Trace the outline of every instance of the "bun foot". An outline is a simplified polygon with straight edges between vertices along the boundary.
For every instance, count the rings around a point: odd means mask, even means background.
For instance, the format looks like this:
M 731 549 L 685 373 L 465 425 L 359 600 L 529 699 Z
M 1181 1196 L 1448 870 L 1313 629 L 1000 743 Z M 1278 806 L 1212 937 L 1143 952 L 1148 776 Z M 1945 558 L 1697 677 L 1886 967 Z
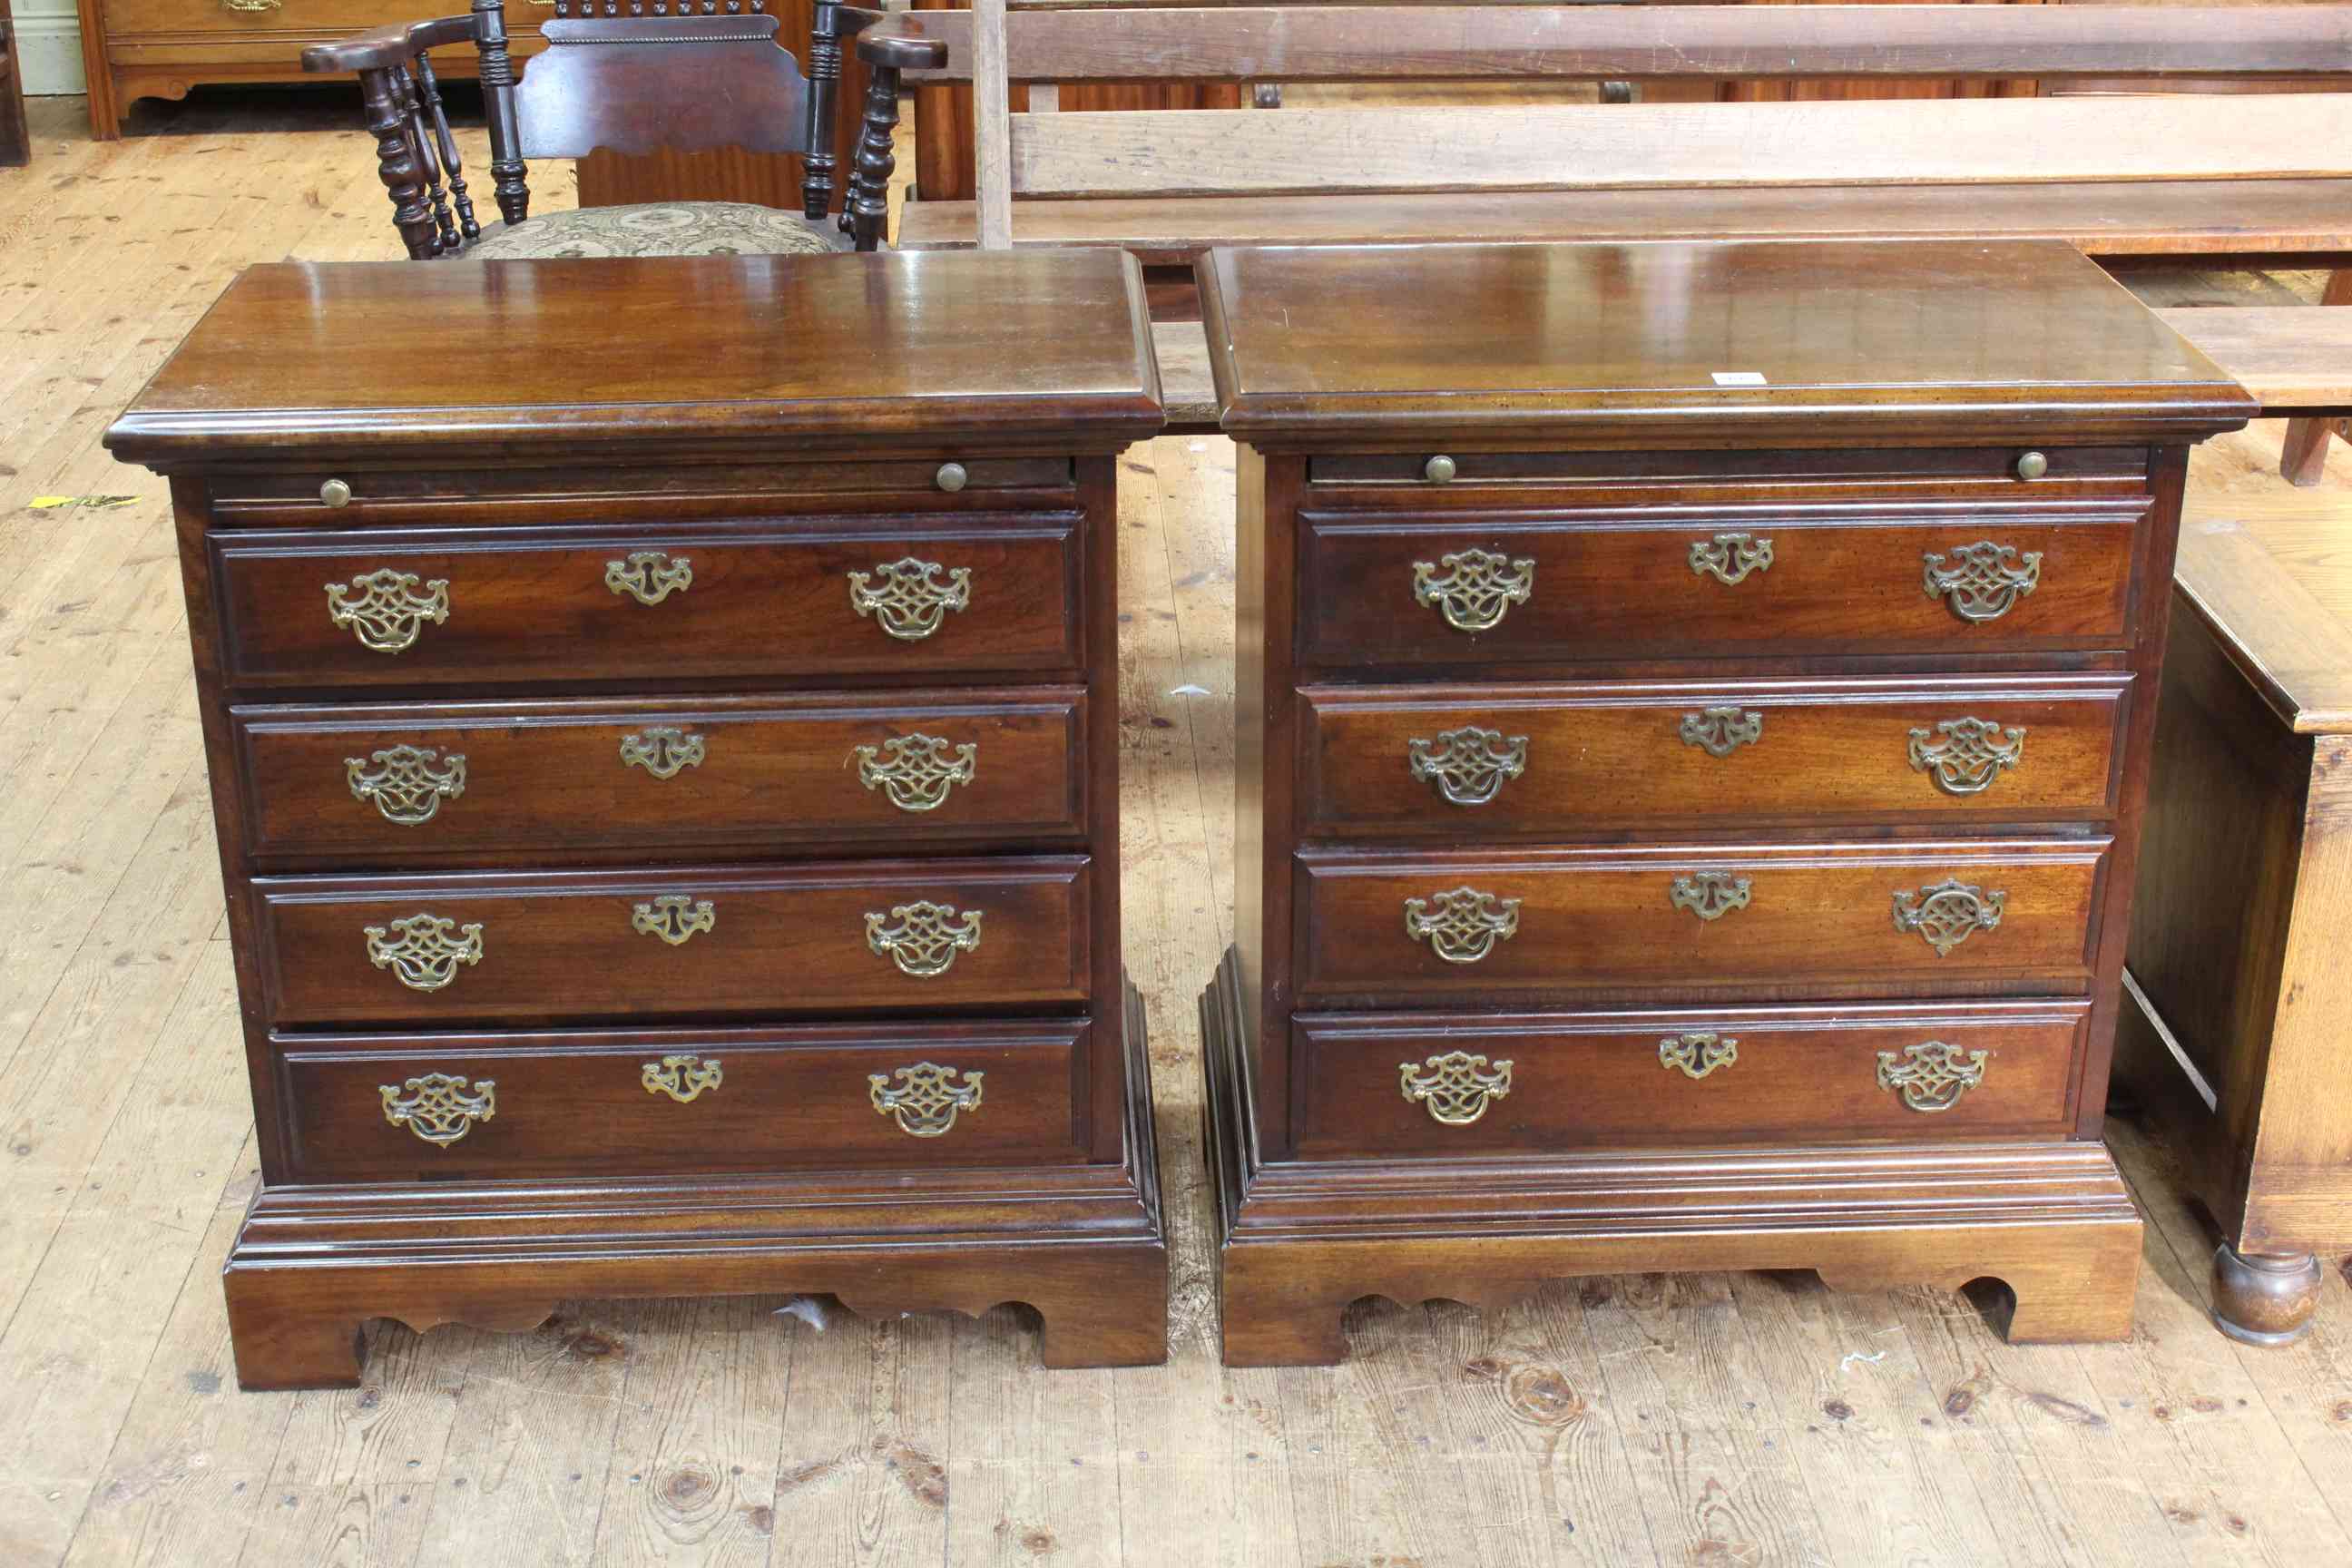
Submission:
M 2217 1248 L 2213 1268 L 2213 1316 L 2216 1325 L 2231 1338 L 2251 1344 L 2273 1347 L 2293 1342 L 2307 1331 L 2318 1300 L 2322 1278 L 2317 1258 L 2309 1253 L 2283 1257 L 2246 1256 L 2225 1242 Z

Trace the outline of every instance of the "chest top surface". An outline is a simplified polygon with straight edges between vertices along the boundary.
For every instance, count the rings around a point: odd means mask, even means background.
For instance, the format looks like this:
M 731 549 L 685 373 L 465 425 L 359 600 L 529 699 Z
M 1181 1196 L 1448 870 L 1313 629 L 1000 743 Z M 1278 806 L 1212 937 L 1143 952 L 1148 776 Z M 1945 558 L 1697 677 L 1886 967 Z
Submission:
M 824 449 L 1115 448 L 1155 431 L 1162 422 L 1139 271 L 1120 253 L 1066 251 L 255 266 L 241 273 L 107 434 L 107 446 L 122 459 L 171 468 L 294 450 L 434 461 L 462 456 L 608 460 L 614 442 L 635 453 L 711 450 L 740 458 L 784 441 Z
M 2255 401 L 2074 247 L 2059 243 L 1678 243 L 1237 248 L 1212 251 L 1198 268 L 1222 421 L 1228 433 L 1272 448 L 1395 445 L 1436 435 L 1471 443 L 1603 447 L 1995 439 L 2195 438 L 2245 423 Z

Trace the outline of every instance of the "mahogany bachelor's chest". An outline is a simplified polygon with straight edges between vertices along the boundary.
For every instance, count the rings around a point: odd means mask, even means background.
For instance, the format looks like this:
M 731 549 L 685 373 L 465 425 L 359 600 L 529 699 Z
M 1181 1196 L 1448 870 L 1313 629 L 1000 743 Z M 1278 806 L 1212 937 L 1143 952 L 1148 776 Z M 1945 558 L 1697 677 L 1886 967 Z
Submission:
M 2100 1135 L 2187 446 L 2245 421 L 2251 398 L 2064 245 L 1667 245 L 1221 250 L 1200 271 L 1221 418 L 1239 452 L 1238 942 L 1202 1003 L 1228 1363 L 1319 1363 L 1344 1354 L 1340 1309 L 1362 1294 L 1500 1305 L 1549 1278 L 1627 1269 L 1811 1267 L 1834 1285 L 2002 1279 L 2013 1289 L 2012 1339 L 2116 1338 L 2128 1331 L 2141 1225 Z
M 265 1182 L 226 1267 L 239 1378 L 249 1388 L 351 1384 L 362 1319 L 526 1328 L 573 1296 L 831 1291 L 859 1310 L 1035 1305 L 1049 1365 L 1151 1363 L 1165 1354 L 1165 1275 L 1139 1007 L 1122 983 L 1117 876 L 1114 453 L 1160 422 L 1137 268 L 1107 253 L 256 267 L 239 279 L 109 434 L 113 451 L 171 475 Z

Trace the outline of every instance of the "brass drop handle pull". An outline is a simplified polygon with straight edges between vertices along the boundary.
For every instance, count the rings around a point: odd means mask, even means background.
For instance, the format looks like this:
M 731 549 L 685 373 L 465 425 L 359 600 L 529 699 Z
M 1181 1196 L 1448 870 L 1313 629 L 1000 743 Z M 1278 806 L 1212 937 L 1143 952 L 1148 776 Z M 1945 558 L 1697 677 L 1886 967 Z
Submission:
M 496 1082 L 490 1079 L 471 1082 L 465 1077 L 434 1073 L 406 1079 L 403 1085 L 380 1085 L 380 1098 L 386 1121 L 394 1127 L 404 1126 L 422 1141 L 445 1148 L 463 1139 L 477 1122 L 490 1121 L 496 1113 Z
M 283 0 L 220 0 L 224 9 L 236 13 L 265 13 L 278 10 L 282 7 Z
M 418 826 L 434 819 L 443 800 L 463 795 L 467 779 L 467 760 L 463 753 L 448 752 L 445 759 L 439 750 L 403 744 L 346 760 L 348 788 L 355 799 L 374 805 L 385 820 L 403 826 Z
M 903 1132 L 920 1139 L 941 1136 L 952 1129 L 960 1113 L 977 1111 L 982 1104 L 984 1074 L 924 1061 L 895 1070 L 895 1074 L 868 1074 L 870 1100 L 877 1113 L 891 1117 Z
M 483 925 L 476 921 L 460 927 L 454 919 L 424 912 L 390 921 L 390 927 L 363 927 L 366 956 L 375 968 L 391 970 L 403 985 L 420 992 L 436 992 L 452 984 L 461 967 L 476 966 L 484 955 Z
M 321 484 L 320 493 L 320 501 L 326 508 L 339 510 L 348 505 L 352 497 L 352 486 L 341 478 L 331 478 Z M 233 10 L 262 11 L 276 8 L 282 0 L 266 0 L 259 4 L 238 5 L 236 0 L 224 0 L 224 4 Z
M 1414 941 L 1426 942 L 1441 959 L 1453 963 L 1473 963 L 1486 959 L 1499 942 L 1510 940 L 1518 931 L 1522 900 L 1503 898 L 1465 886 L 1424 898 L 1407 899 L 1403 905 L 1404 928 Z
M 1406 759 L 1413 781 L 1430 784 L 1439 797 L 1454 805 L 1474 806 L 1492 803 L 1506 782 L 1521 777 L 1527 767 L 1528 736 L 1505 736 L 1502 732 L 1473 725 L 1440 732 L 1433 739 L 1409 737 Z
M 919 732 L 883 741 L 880 746 L 856 746 L 859 781 L 869 793 L 880 788 L 893 806 L 908 813 L 922 813 L 936 809 L 947 800 L 955 785 L 971 784 L 976 775 L 976 743 L 957 743 Z
M 871 616 L 889 637 L 917 642 L 938 632 L 947 613 L 967 610 L 971 599 L 971 570 L 948 567 L 909 556 L 895 562 L 877 564 L 870 572 L 846 573 L 851 606 L 860 618 Z
M 2037 449 L 2022 453 L 2015 461 L 2014 470 L 2019 479 L 2030 482 L 2042 478 L 2048 473 L 2049 464 L 2046 455 Z
M 1458 471 L 1456 461 L 1451 456 L 1441 454 L 1430 457 L 1423 465 L 1423 472 L 1425 479 L 1433 483 L 1446 483 L 1455 479 Z
M 935 473 L 935 483 L 940 490 L 949 493 L 956 493 L 964 489 L 969 479 L 968 471 L 962 464 L 951 460 L 940 465 Z
M 2007 892 L 2001 889 L 1989 889 L 1953 878 L 1916 890 L 1899 889 L 1891 894 L 1894 928 L 1902 934 L 1918 933 L 1941 958 L 1947 956 L 1976 931 L 1994 930 L 2001 924 Z
M 974 950 L 981 944 L 983 911 L 975 909 L 960 911 L 953 906 L 919 900 L 882 911 L 867 911 L 864 917 L 867 946 L 876 955 L 888 957 L 902 973 L 913 978 L 932 978 L 948 973 L 960 952 Z
M 2025 729 L 1971 717 L 1937 722 L 1933 731 L 1917 727 L 1908 730 L 1908 759 L 1913 771 L 1930 773 L 1937 788 L 1951 795 L 1965 796 L 1984 793 L 2001 773 L 2015 769 L 2021 761 Z
M 724 1082 L 722 1064 L 719 1058 L 702 1058 L 694 1054 L 669 1055 L 641 1064 L 641 1082 L 648 1093 L 664 1093 L 678 1103 L 690 1103 L 706 1091 L 716 1091 Z
M 1428 1058 L 1423 1062 L 1405 1061 L 1399 1064 L 1401 1095 L 1406 1101 L 1423 1105 L 1433 1120 L 1448 1126 L 1470 1125 L 1482 1118 L 1493 1101 L 1509 1095 L 1514 1064 L 1508 1058 L 1489 1062 L 1486 1056 L 1456 1051 Z
M 1989 1052 L 1979 1049 L 1964 1052 L 1940 1041 L 1932 1040 L 1897 1051 L 1877 1052 L 1877 1086 L 1898 1092 L 1904 1104 L 1915 1112 L 1934 1113 L 1951 1110 L 1968 1091 L 1983 1081 Z
M 1924 589 L 1928 599 L 1945 599 L 1955 615 L 1965 621 L 1980 624 L 2000 618 L 2039 585 L 2042 552 L 2024 552 L 1990 540 L 1980 540 L 1950 552 L 1924 552 Z
M 1516 558 L 1477 548 L 1443 554 L 1437 563 L 1413 562 L 1413 595 L 1418 604 L 1437 608 L 1449 626 L 1475 635 L 1498 626 L 1513 605 L 1528 603 L 1533 593 L 1536 563 L 1532 557 Z
M 331 625 L 351 630 L 363 648 L 394 656 L 414 646 L 426 623 L 444 624 L 452 609 L 447 579 L 422 581 L 415 574 L 388 567 L 352 579 L 348 584 L 330 583 L 325 585 Z

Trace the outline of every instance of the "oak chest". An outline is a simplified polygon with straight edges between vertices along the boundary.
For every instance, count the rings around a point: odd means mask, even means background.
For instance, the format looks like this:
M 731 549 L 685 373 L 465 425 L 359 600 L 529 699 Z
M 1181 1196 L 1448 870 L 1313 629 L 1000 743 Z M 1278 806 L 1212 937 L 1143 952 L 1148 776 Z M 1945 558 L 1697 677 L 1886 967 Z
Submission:
M 171 474 L 265 1181 L 226 1268 L 240 1379 L 249 1388 L 351 1383 L 362 1319 L 525 1328 L 575 1296 L 829 1290 L 859 1310 L 1034 1304 L 1051 1365 L 1155 1362 L 1164 1353 L 1165 1274 L 1139 1011 L 1122 981 L 1117 881 L 1114 453 L 1160 424 L 1155 376 L 1134 263 L 1109 253 L 256 268 L 242 276 L 108 436 L 115 452 Z
M 2002 1279 L 2015 1293 L 2012 1338 L 2112 1338 L 2128 1330 L 2140 1222 L 2099 1136 L 2187 446 L 2247 418 L 2251 399 L 2071 248 L 2056 245 L 1665 245 L 1222 250 L 1200 268 L 1221 417 L 1239 453 L 1238 942 L 1203 1000 L 1227 1361 L 1307 1363 L 1341 1355 L 1340 1308 L 1362 1294 L 1501 1304 L 1549 1278 L 1624 1269 L 1812 1267 L 1835 1284 Z

